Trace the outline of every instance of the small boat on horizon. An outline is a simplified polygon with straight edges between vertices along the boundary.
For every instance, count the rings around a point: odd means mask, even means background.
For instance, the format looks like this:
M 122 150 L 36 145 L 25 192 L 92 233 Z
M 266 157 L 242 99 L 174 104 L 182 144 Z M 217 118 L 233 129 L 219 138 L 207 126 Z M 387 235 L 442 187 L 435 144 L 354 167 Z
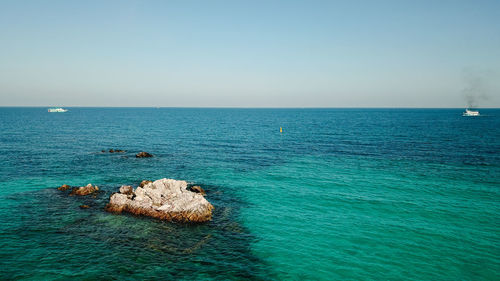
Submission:
M 69 111 L 67 109 L 59 108 L 50 108 L 49 107 L 48 112 L 65 112 Z
M 479 111 L 475 110 L 472 110 L 468 108 L 466 108 L 464 114 L 463 112 L 463 116 L 480 116 Z

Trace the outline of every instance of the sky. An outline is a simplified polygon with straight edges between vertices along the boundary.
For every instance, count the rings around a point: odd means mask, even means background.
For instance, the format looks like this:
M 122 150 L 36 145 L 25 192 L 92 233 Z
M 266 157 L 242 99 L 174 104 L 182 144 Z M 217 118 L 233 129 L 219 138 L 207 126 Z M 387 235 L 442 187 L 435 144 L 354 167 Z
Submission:
M 51 1 L 0 0 L 0 106 L 130 106 L 193 107 L 464 107 L 471 102 L 480 107 L 500 107 L 500 1 L 449 1 L 445 0 L 351 1 L 272 1 L 208 1 L 204 0 L 158 1 L 91 1 Z

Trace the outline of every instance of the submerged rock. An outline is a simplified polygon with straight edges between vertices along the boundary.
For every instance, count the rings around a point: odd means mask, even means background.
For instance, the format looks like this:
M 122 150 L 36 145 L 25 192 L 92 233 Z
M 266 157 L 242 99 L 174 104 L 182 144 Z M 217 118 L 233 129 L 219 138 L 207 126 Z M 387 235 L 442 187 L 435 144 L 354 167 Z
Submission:
M 107 211 L 116 213 L 127 212 L 138 215 L 142 215 L 170 221 L 183 222 L 203 222 L 211 220 L 214 207 L 200 194 L 191 191 L 187 189 L 187 182 L 183 181 L 164 178 L 153 182 L 146 183 L 143 187 L 139 186 L 132 192 L 132 196 L 121 193 L 115 193 L 110 197 L 110 201 L 106 207 Z
M 99 190 L 100 189 L 96 186 L 93 186 L 93 185 L 89 183 L 87 186 L 78 187 L 74 188 L 73 189 L 70 194 L 71 195 L 77 195 L 84 196 L 95 192 Z
M 69 186 L 70 185 L 64 184 L 56 189 L 59 189 L 57 190 L 65 191 L 69 189 L 71 187 Z
M 136 154 L 136 158 L 144 158 L 153 157 L 153 155 L 147 152 L 138 152 L 140 153 Z

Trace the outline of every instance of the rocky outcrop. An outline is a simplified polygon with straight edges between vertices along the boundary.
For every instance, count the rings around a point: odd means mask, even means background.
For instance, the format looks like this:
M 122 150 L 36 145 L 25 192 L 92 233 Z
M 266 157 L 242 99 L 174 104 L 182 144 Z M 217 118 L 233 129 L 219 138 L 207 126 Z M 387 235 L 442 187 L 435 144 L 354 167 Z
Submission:
M 206 193 L 204 189 L 199 186 L 193 186 L 189 189 L 192 191 L 200 194 L 204 196 L 206 195 Z
M 106 208 L 107 211 L 116 213 L 127 212 L 138 215 L 142 215 L 170 221 L 183 222 L 203 222 L 211 220 L 213 207 L 201 194 L 193 192 L 187 189 L 188 185 L 186 181 L 175 180 L 166 178 L 147 183 L 143 186 L 138 187 L 129 194 L 129 188 L 120 188 L 120 193 L 115 193 L 110 197 L 110 201 Z
M 76 195 L 83 196 L 94 193 L 95 192 L 99 190 L 98 186 L 93 186 L 93 185 L 89 183 L 87 186 L 85 186 L 73 188 L 70 194 L 71 195 Z
M 133 195 L 133 187 L 131 186 L 124 185 L 120 187 L 119 192 L 119 193 L 127 195 Z
M 153 157 L 153 155 L 147 152 L 141 152 L 137 153 L 135 157 L 138 158 L 146 158 Z
M 63 185 L 57 188 L 57 189 L 61 191 L 65 191 L 71 188 L 69 185 L 65 184 L 63 184 Z
M 140 184 L 140 185 L 138 186 L 143 187 L 148 184 L 153 182 L 149 180 L 143 180 Z

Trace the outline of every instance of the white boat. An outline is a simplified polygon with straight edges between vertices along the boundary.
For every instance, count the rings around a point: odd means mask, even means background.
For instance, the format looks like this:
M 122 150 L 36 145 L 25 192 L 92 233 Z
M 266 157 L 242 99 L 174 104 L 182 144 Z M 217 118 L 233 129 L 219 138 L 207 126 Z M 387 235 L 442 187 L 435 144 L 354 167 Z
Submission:
M 65 112 L 69 111 L 67 109 L 59 108 L 50 108 L 49 107 L 48 112 Z
M 463 116 L 480 116 L 479 111 L 475 110 L 471 110 L 467 108 L 466 107 L 464 114 L 463 112 Z

